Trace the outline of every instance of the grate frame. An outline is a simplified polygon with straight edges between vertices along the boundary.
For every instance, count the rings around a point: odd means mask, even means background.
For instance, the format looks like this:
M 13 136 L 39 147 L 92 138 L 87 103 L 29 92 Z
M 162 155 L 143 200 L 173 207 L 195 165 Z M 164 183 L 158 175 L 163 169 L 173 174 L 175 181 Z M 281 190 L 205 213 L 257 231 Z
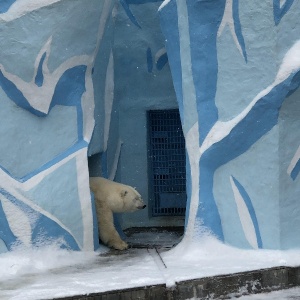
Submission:
M 184 216 L 186 209 L 186 152 L 184 136 L 181 125 L 180 115 L 178 109 L 172 109 L 168 110 L 151 110 L 147 112 L 148 126 L 148 142 L 149 182 L 149 191 L 151 207 L 151 217 L 164 216 Z

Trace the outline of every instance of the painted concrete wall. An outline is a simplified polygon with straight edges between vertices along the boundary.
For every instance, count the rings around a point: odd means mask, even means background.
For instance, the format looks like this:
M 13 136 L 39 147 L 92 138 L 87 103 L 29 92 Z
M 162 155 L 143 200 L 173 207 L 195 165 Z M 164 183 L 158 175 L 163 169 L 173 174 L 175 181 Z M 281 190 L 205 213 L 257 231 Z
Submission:
M 92 250 L 98 247 L 94 210 L 88 183 L 89 173 L 87 159 L 90 155 L 90 171 L 137 187 L 147 203 L 149 197 L 148 189 L 146 111 L 150 109 L 166 109 L 179 107 L 187 146 L 187 185 L 188 201 L 185 239 L 191 239 L 207 230 L 224 241 L 238 247 L 285 249 L 300 246 L 300 207 L 297 202 L 300 194 L 299 102 L 300 64 L 299 20 L 300 2 L 291 0 L 246 1 L 230 0 L 168 0 L 163 2 L 154 0 L 121 0 L 115 8 L 113 0 L 26 0 L 20 1 L 10 0 L 0 4 L 1 53 L 0 58 L 0 253 L 11 249 L 19 243 L 27 247 L 53 242 L 72 249 Z M 137 226 L 180 225 L 184 219 L 149 218 L 147 211 L 121 217 L 122 228 Z M 164 48 L 166 43 L 168 61 Z M 160 20 L 157 12 L 160 5 Z
M 300 189 L 300 158 L 299 151 L 300 130 L 300 93 L 297 89 L 300 82 L 300 23 L 299 18 L 300 2 L 291 0 L 255 1 L 221 0 L 202 1 L 190 0 L 170 0 L 163 3 L 160 8 L 161 26 L 166 39 L 167 50 L 184 129 L 189 160 L 187 171 L 189 196 L 185 239 L 191 239 L 207 230 L 226 242 L 239 247 L 282 249 L 299 247 L 300 211 L 299 199 Z
M 88 180 L 87 152 L 94 126 L 94 96 L 100 98 L 108 71 L 111 60 L 111 47 L 106 36 L 109 26 L 114 1 L 82 0 L 70 0 L 16 1 L 12 0 L 1 2 L 0 11 L 1 50 L 0 55 L 0 140 L 0 253 L 11 249 L 18 244 L 28 247 L 48 243 L 56 243 L 60 246 L 78 250 L 92 250 L 98 247 L 98 240 Z M 104 56 L 97 55 L 99 51 L 105 52 Z M 101 144 L 98 150 L 105 147 Z

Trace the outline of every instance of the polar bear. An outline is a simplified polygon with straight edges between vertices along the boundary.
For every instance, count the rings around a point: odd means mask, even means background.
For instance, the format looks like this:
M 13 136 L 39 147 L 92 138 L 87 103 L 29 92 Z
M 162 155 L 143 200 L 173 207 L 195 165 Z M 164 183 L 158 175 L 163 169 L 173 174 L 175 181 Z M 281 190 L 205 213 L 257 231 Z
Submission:
M 119 183 L 100 177 L 90 177 L 90 187 L 94 194 L 95 198 L 96 211 L 98 220 L 99 235 L 102 242 L 110 247 L 120 250 L 124 250 L 128 248 L 128 244 L 120 238 L 120 236 L 115 228 L 113 218 L 113 213 L 133 212 L 142 209 L 146 207 L 140 195 L 133 187 Z

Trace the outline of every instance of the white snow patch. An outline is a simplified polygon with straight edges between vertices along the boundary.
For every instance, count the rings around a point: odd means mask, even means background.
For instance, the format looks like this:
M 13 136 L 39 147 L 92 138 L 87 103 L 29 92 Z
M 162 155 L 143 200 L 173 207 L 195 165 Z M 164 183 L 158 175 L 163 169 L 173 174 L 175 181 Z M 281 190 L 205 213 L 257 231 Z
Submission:
M 179 281 L 260 269 L 281 266 L 300 266 L 300 249 L 287 251 L 271 250 L 243 250 L 226 245 L 210 235 L 202 232 L 202 236 L 195 241 L 186 240 L 168 252 L 160 253 L 163 263 L 154 251 L 147 251 L 147 249 L 131 249 L 116 255 L 107 255 L 101 256 L 96 252 L 73 252 L 65 250 L 59 250 L 55 245 L 38 249 L 28 250 L 17 249 L 0 255 L 0 300 L 6 300 L 10 299 L 23 300 L 46 299 L 79 295 L 160 284 L 165 284 L 170 286 Z
M 78 295 L 82 295 L 129 288 L 140 287 L 147 285 L 163 284 L 165 281 L 155 262 L 146 249 L 135 250 L 139 253 L 132 252 L 130 253 L 123 252 L 119 255 L 109 256 L 100 256 L 98 252 L 76 252 L 65 250 L 61 250 L 54 246 L 50 246 L 42 248 L 30 250 L 18 249 L 14 251 L 5 253 L 0 255 L 0 300 L 6 300 L 10 299 L 19 300 L 50 299 Z
M 94 261 L 97 256 L 98 252 L 78 252 L 60 249 L 55 245 L 51 245 L 39 248 L 32 248 L 30 249 L 22 247 L 18 247 L 13 251 L 4 253 L 0 255 L 0 282 L 10 279 L 17 279 L 15 278 L 41 273 L 45 273 L 59 268 L 63 268 L 74 265 L 80 266 Z
M 171 0 L 166 0 L 159 6 L 158 11 L 159 11 L 165 7 Z
M 267 299 L 272 300 L 285 300 L 299 299 L 300 292 L 300 288 L 298 287 L 294 287 L 296 288 L 292 288 L 285 290 L 275 291 L 268 293 L 259 294 L 243 296 L 238 299 L 247 300 L 256 300 L 254 299 L 261 300 Z
M 300 249 L 283 251 L 277 250 L 266 250 L 262 249 L 258 250 L 239 249 L 222 243 L 214 237 L 205 234 L 197 240 L 191 241 L 184 240 L 177 246 L 171 250 L 162 254 L 162 258 L 167 266 L 169 274 L 173 274 L 173 281 L 179 281 L 193 279 L 211 276 L 228 274 L 281 266 L 300 266 Z
M 292 73 L 298 71 L 300 67 L 300 40 L 298 40 L 289 50 L 285 55 L 285 56 L 280 67 L 275 80 L 275 85 L 283 81 L 289 77 Z

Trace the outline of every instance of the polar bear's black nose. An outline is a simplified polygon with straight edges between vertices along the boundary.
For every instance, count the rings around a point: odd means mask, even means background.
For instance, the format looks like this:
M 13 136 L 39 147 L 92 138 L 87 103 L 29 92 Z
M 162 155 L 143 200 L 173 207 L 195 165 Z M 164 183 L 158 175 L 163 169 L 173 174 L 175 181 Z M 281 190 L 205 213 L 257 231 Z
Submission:
M 144 205 L 140 208 L 143 209 L 147 206 L 145 205 Z

